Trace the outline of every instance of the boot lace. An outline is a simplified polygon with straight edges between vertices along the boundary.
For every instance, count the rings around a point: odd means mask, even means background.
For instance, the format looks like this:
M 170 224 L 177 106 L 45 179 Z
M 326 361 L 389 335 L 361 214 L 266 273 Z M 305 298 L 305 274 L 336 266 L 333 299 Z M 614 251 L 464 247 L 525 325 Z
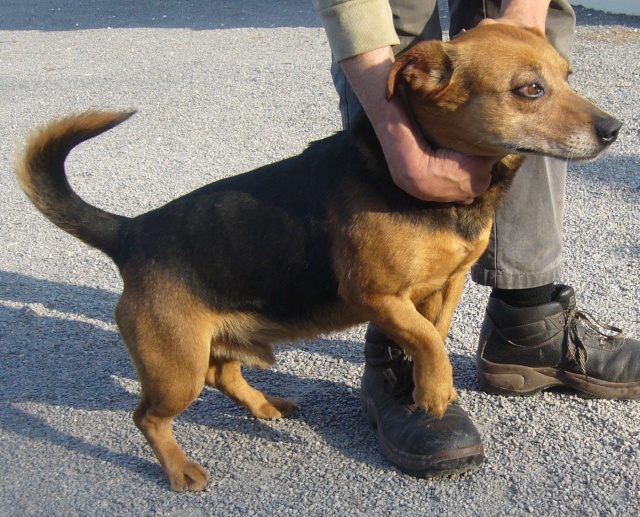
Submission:
M 393 367 L 386 369 L 383 373 L 388 382 L 391 389 L 389 393 L 393 398 L 399 399 L 407 402 L 413 404 L 413 399 L 412 395 L 414 387 L 413 374 L 413 361 L 403 353 L 401 357 L 397 358 L 394 362 Z
M 591 330 L 601 342 L 612 339 L 623 339 L 623 331 L 617 327 L 607 324 L 602 323 L 595 318 L 590 313 L 570 308 L 567 315 L 565 326 L 565 331 L 569 338 L 567 341 L 567 351 L 569 358 L 575 362 L 580 368 L 585 376 L 585 381 L 590 382 L 586 370 L 586 365 L 588 358 L 585 342 L 587 337 L 591 335 Z

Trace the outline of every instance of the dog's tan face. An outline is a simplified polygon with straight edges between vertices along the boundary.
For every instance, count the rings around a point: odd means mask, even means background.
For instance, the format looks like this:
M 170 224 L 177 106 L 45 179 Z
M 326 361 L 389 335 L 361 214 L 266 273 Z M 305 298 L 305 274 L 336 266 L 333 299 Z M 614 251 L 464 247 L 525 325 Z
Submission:
M 433 144 L 474 155 L 501 156 L 508 154 L 542 154 L 569 160 L 587 160 L 596 158 L 616 139 L 621 123 L 574 92 L 569 85 L 570 66 L 537 30 L 517 28 L 502 24 L 491 24 L 470 30 L 448 43 L 432 41 L 417 45 L 399 57 L 390 74 L 388 95 L 392 96 L 398 83 L 403 85 L 412 110 L 425 135 Z

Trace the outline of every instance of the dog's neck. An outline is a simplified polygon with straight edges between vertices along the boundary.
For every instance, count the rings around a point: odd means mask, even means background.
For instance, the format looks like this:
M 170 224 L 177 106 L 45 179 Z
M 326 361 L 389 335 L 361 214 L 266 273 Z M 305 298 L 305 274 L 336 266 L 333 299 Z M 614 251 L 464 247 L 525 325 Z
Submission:
M 351 130 L 354 134 L 358 143 L 366 157 L 370 159 L 372 168 L 378 173 L 389 174 L 389 170 L 387 166 L 383 151 L 375 132 L 374 128 L 364 112 L 360 112 L 355 118 Z M 513 155 L 506 155 L 493 167 L 491 172 L 492 178 L 492 185 L 512 178 L 524 158 L 523 156 Z M 418 125 L 422 136 L 432 149 L 437 150 L 440 146 L 435 144 L 424 129 Z
M 369 163 L 371 170 L 377 175 L 384 175 L 391 181 L 390 173 L 386 163 L 383 151 L 372 125 L 364 113 L 360 113 L 356 118 L 352 125 L 351 130 L 355 136 L 358 145 Z M 504 181 L 510 181 L 521 164 L 525 156 L 515 155 L 507 155 L 494 165 L 491 172 L 492 177 L 491 186 L 496 185 Z M 439 146 L 433 144 L 429 136 L 422 131 L 423 136 L 429 145 L 434 149 L 439 149 Z
M 469 205 L 459 205 L 452 203 L 440 203 L 423 201 L 411 196 L 395 185 L 392 178 L 381 146 L 370 122 L 364 114 L 357 117 L 350 130 L 367 164 L 367 168 L 373 177 L 374 181 L 380 182 L 385 191 L 385 196 L 390 203 L 409 213 L 415 213 L 425 209 L 434 210 L 440 210 L 449 214 L 454 220 L 457 232 L 465 238 L 474 239 L 492 219 L 506 192 L 515 173 L 524 159 L 523 155 L 507 155 L 493 166 L 491 184 L 485 193 L 477 198 Z

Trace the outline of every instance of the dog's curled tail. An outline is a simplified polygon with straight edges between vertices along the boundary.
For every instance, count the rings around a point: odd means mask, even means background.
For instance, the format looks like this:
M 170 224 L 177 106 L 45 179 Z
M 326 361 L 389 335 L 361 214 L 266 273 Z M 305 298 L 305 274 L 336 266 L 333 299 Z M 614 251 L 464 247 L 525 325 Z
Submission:
M 16 176 L 21 187 L 35 207 L 57 226 L 91 246 L 100 250 L 112 257 L 118 252 L 121 228 L 127 218 L 106 212 L 83 201 L 72 189 L 67 180 L 64 164 L 66 157 L 75 146 L 116 126 L 132 116 L 135 112 L 102 112 L 90 111 L 58 120 L 36 130 L 28 138 L 24 151 L 18 158 L 16 169 Z

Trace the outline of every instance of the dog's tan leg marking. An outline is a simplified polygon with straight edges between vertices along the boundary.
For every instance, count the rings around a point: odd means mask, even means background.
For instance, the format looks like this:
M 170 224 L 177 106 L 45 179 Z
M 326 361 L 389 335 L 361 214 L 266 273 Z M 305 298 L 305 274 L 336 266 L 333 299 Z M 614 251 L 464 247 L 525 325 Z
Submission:
M 180 296 L 179 287 L 166 296 L 153 292 L 149 293 L 139 292 L 132 294 L 126 288 L 116 309 L 116 319 L 123 339 L 130 353 L 141 383 L 141 400 L 133 414 L 134 422 L 144 435 L 154 452 L 173 490 L 202 490 L 210 477 L 203 467 L 189 460 L 175 439 L 172 428 L 172 421 L 187 408 L 200 393 L 204 385 L 210 354 L 211 326 L 193 304 Z
M 241 371 L 241 363 L 237 361 L 217 359 L 212 359 L 206 377 L 207 384 L 217 389 L 248 410 L 255 418 L 271 419 L 290 415 L 297 406 L 296 402 L 284 398 L 267 396 L 249 385 L 243 377 Z
M 141 401 L 134 412 L 133 417 L 136 425 L 147 439 L 163 469 L 168 480 L 175 491 L 190 490 L 198 491 L 203 490 L 207 483 L 209 476 L 206 470 L 197 463 L 189 461 L 185 454 L 175 439 L 172 428 L 173 419 L 185 409 L 194 400 L 197 395 L 188 394 L 180 401 L 174 392 L 168 391 L 164 393 L 154 392 L 154 396 L 148 398 L 143 391 Z M 172 404 L 167 404 L 167 399 L 172 399 Z M 164 396 L 165 400 L 161 400 Z
M 464 288 L 466 271 L 452 276 L 442 289 L 417 306 L 418 311 L 426 318 L 432 322 L 442 337 L 443 342 L 446 341 L 450 327 L 453 314 L 461 296 Z
M 449 403 L 454 401 L 458 397 L 453 388 L 452 369 L 440 333 L 432 323 L 421 315 L 411 301 L 397 296 L 385 296 L 377 299 L 375 304 L 376 310 L 375 316 L 371 318 L 373 323 L 394 340 L 413 358 L 414 364 L 413 374 L 415 385 L 413 396 L 415 403 L 440 419 L 444 414 Z
M 451 323 L 452 317 L 463 291 L 466 277 L 466 271 L 453 275 L 441 290 L 430 297 L 423 303 L 418 305 L 417 310 L 427 319 L 432 322 L 442 338 L 443 343 L 446 342 Z M 457 400 L 457 392 L 453 388 L 450 403 L 455 403 Z

